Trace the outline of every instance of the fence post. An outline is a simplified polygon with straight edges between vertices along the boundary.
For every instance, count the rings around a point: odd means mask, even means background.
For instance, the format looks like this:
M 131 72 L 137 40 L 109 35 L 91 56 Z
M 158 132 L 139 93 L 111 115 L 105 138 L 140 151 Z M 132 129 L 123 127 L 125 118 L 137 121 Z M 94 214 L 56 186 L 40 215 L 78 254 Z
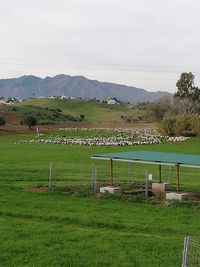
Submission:
M 50 163 L 49 170 L 49 189 L 51 189 L 51 185 L 52 175 L 52 163 Z
M 95 190 L 96 190 L 96 177 L 97 171 L 96 166 L 97 165 L 93 164 L 92 169 L 92 189 Z
M 145 174 L 145 198 L 148 198 L 148 172 L 146 169 Z
M 131 170 L 131 162 L 129 162 L 128 165 L 128 184 L 130 184 Z
M 180 267 L 187 267 L 187 262 L 189 250 L 189 246 L 190 236 L 186 236 L 184 239 L 184 246 L 183 253 L 182 262 L 182 266 Z

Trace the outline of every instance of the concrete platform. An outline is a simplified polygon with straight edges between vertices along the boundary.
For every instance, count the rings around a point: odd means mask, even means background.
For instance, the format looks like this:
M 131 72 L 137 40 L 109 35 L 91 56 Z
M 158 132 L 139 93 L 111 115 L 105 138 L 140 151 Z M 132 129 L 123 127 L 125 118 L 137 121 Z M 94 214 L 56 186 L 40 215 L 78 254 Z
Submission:
M 105 193 L 108 192 L 114 194 L 114 193 L 118 193 L 122 190 L 121 189 L 120 187 L 116 187 L 108 186 L 106 187 L 101 187 L 100 190 L 101 193 Z
M 152 183 L 152 192 L 155 194 L 163 194 L 167 191 L 169 191 L 170 185 L 169 183 Z
M 166 199 L 169 200 L 177 200 L 181 201 L 182 200 L 187 199 L 188 195 L 188 193 L 184 192 L 186 193 L 173 192 L 169 192 L 171 193 L 166 193 Z

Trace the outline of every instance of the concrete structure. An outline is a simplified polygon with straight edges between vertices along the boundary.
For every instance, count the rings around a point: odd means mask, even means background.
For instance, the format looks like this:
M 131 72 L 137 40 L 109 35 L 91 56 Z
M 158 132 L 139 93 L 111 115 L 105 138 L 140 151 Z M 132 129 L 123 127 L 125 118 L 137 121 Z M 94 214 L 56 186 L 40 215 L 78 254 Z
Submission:
M 100 190 L 101 193 L 105 193 L 108 192 L 114 194 L 114 193 L 118 193 L 122 190 L 121 189 L 120 187 L 106 186 L 108 187 L 101 187 Z
M 183 193 L 173 192 L 169 192 L 171 193 L 166 193 L 166 199 L 169 200 L 177 200 L 181 201 L 182 200 L 187 199 L 188 193 Z
M 170 188 L 170 184 L 168 183 L 152 183 L 152 192 L 155 194 L 164 194 L 167 190 L 168 192 Z

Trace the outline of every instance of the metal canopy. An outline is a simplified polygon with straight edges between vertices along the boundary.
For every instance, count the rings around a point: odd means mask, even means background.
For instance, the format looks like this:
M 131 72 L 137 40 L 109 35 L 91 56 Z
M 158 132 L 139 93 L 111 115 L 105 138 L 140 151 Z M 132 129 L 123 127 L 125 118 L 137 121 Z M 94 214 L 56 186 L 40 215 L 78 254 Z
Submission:
M 96 154 L 92 157 L 93 159 L 110 160 L 110 159 L 118 161 L 136 162 L 141 163 L 153 164 L 170 165 L 174 165 L 178 164 L 183 166 L 188 167 L 200 168 L 200 155 L 184 154 L 177 153 L 157 152 L 138 150 L 140 151 L 122 152 L 116 153 Z
M 200 168 L 200 155 L 184 154 L 176 153 L 156 152 L 140 150 L 139 151 L 125 152 L 113 153 L 99 154 L 95 154 L 92 158 L 92 159 L 99 160 L 108 160 L 110 163 L 110 185 L 113 186 L 113 161 L 130 162 L 150 164 L 154 164 L 158 165 L 159 169 L 159 183 L 163 182 L 162 181 L 161 176 L 161 165 L 172 165 L 176 166 L 176 189 L 178 193 L 179 191 L 180 179 L 180 166 L 184 167 L 199 168 Z

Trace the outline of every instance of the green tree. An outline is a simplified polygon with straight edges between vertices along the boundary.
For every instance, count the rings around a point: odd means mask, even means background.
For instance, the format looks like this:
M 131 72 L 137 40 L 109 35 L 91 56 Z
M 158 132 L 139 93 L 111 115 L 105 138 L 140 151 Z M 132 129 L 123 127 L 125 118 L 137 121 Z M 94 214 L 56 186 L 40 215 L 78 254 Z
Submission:
M 80 121 L 84 120 L 85 119 L 85 115 L 84 114 L 80 114 Z
M 147 119 L 150 121 L 158 122 L 162 120 L 166 115 L 171 113 L 172 107 L 171 99 L 169 98 L 164 98 L 151 103 L 149 105 L 147 108 L 146 113 Z
M 186 72 L 181 74 L 180 78 L 177 82 L 176 84 L 177 88 L 177 92 L 174 94 L 174 98 L 175 102 L 174 105 L 175 113 L 178 114 L 186 114 L 199 113 L 200 111 L 200 90 L 196 85 L 195 87 L 194 80 L 195 77 L 191 72 L 187 73 Z
M 194 85 L 194 80 L 195 76 L 190 72 L 189 73 L 183 72 L 185 73 L 182 73 L 179 80 L 178 80 L 176 84 L 177 88 L 177 92 L 174 95 L 175 98 L 182 99 L 186 99 L 190 100 L 194 102 L 195 101 L 200 101 L 200 89 Z
M 200 134 L 200 115 L 196 114 L 186 114 L 188 115 L 183 115 L 167 116 L 160 122 L 158 126 L 158 130 L 161 134 L 166 135 L 173 136 L 177 136 L 181 135 L 186 136 L 199 136 Z
M 2 117 L 0 117 L 0 126 L 6 125 L 5 124 L 6 122 L 4 118 Z
M 158 130 L 161 134 L 165 135 L 174 136 L 176 133 L 176 116 L 165 116 L 161 122 L 160 122 L 158 126 Z
M 21 122 L 22 125 L 27 125 L 30 130 L 32 127 L 37 125 L 37 119 L 31 115 L 27 115 Z

